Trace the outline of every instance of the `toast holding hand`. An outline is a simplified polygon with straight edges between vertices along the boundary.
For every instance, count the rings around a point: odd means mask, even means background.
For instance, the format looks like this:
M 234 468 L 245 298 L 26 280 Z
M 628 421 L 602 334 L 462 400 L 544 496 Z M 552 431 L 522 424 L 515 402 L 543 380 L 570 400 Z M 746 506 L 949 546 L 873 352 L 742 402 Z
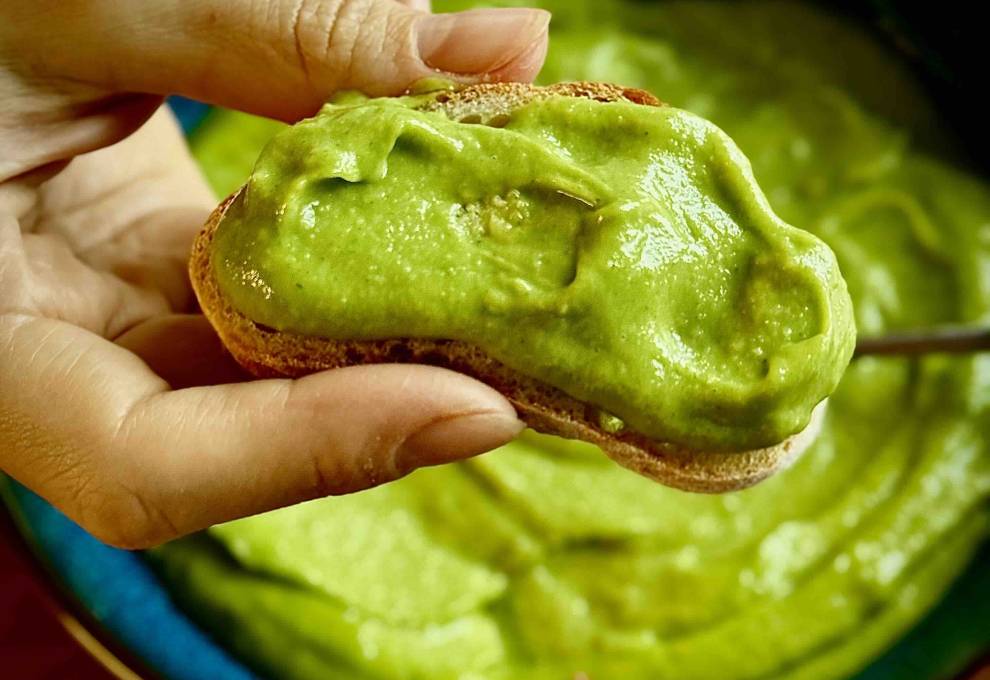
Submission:
M 723 132 L 703 119 L 662 104 L 647 92 L 599 83 L 568 83 L 544 87 L 515 84 L 479 85 L 382 100 L 347 97 L 275 137 L 263 153 L 249 182 L 217 208 L 196 241 L 189 271 L 203 310 L 236 360 L 257 377 L 295 377 L 323 370 L 365 363 L 414 362 L 447 367 L 474 377 L 504 394 L 527 424 L 537 431 L 592 442 L 618 463 L 669 486 L 696 492 L 724 492 L 752 485 L 785 466 L 810 444 L 822 422 L 825 402 L 849 361 L 855 340 L 851 304 L 833 254 L 818 238 L 779 221 L 758 188 L 745 158 Z

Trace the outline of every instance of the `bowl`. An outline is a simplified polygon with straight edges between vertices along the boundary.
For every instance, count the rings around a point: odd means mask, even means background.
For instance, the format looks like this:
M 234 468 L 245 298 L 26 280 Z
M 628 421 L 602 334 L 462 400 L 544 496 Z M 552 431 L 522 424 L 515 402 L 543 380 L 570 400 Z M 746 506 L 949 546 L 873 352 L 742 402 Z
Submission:
M 13 521 L 24 541 L 17 547 L 32 557 L 60 607 L 60 619 L 68 631 L 117 678 L 159 678 L 171 680 L 196 680 L 206 677 L 218 680 L 239 680 L 256 677 L 248 668 L 219 645 L 171 601 L 168 592 L 140 555 L 104 546 L 32 492 L 9 479 L 3 479 L 0 488 Z M 880 680 L 890 677 L 945 677 L 944 671 L 960 672 L 959 678 L 982 678 L 989 665 L 986 629 L 990 616 L 990 542 L 984 546 L 942 601 L 895 646 L 857 676 L 857 680 Z M 880 38 L 892 42 L 912 59 L 931 84 L 949 102 L 958 103 L 970 75 L 945 35 L 957 35 L 938 20 L 927 23 L 910 7 L 879 1 L 871 3 L 844 3 L 849 10 L 874 26 Z M 193 130 L 209 112 L 208 106 L 175 97 L 169 102 L 187 131 Z M 956 117 L 962 130 L 969 116 Z

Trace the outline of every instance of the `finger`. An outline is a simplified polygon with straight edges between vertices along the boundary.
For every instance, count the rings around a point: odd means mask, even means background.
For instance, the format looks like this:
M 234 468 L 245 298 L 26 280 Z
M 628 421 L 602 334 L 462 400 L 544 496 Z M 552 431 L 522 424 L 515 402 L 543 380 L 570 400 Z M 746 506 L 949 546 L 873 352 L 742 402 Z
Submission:
M 116 278 L 109 281 L 115 284 L 120 280 L 144 290 L 158 291 L 164 295 L 173 309 L 187 309 L 191 295 L 186 267 L 193 238 L 214 206 L 215 200 L 190 154 L 179 126 L 167 107 L 162 107 L 135 133 L 115 145 L 77 157 L 60 173 L 44 184 L 38 191 L 38 218 L 31 227 L 31 233 L 44 236 L 52 235 L 65 242 L 81 263 L 101 272 L 113 273 Z M 65 286 L 65 271 L 54 271 L 52 287 Z M 134 323 L 134 318 L 121 318 L 120 322 L 126 326 Z M 58 318 L 71 318 L 63 313 Z
M 252 378 L 237 363 L 226 349 L 205 317 L 201 315 L 168 315 L 153 318 L 134 327 L 115 340 L 116 344 L 129 350 L 142 359 L 154 373 L 169 383 L 172 389 L 217 385 L 246 381 Z
M 98 144 L 107 145 L 124 138 L 140 127 L 161 104 L 161 96 L 141 94 L 100 92 L 102 96 L 93 97 L 92 87 L 62 83 L 54 89 L 66 91 L 61 97 L 44 92 L 45 87 L 36 87 L 45 80 L 34 73 L 24 80 L 35 86 L 25 97 L 24 89 L 0 81 L 0 93 L 5 105 L 0 109 L 0 142 L 4 151 L 0 156 L 0 183 L 43 167 L 55 168 L 73 156 L 93 150 Z M 13 71 L 15 59 L 28 58 L 30 48 L 25 48 L 15 56 L 4 54 L 5 41 L 4 28 L 10 29 L 10 22 L 0 22 L 0 64 Z M 66 100 L 72 101 L 72 93 L 79 95 L 81 90 L 89 95 L 67 105 Z M 4 0 L 0 0 L 0 16 L 7 10 Z
M 0 228 L 0 313 L 15 310 L 69 321 L 104 336 L 114 337 L 142 320 L 176 310 L 189 309 L 193 298 L 188 280 L 187 263 L 192 240 L 209 213 L 214 201 L 191 157 L 172 116 L 164 107 L 138 132 L 114 146 L 76 158 L 65 169 L 32 192 L 31 215 Z
M 13 20 L 6 22 L 19 28 L 9 38 L 33 55 L 41 70 L 104 86 L 115 90 L 180 94 L 256 113 L 291 120 L 313 113 L 335 90 L 356 89 L 372 95 L 399 94 L 418 80 L 441 72 L 468 83 L 488 79 L 531 80 L 537 73 L 546 46 L 549 14 L 542 10 L 520 9 L 477 10 L 453 14 L 429 15 L 392 0 L 268 0 L 255 2 L 223 0 L 118 3 L 112 0 L 93 0 L 87 3 L 42 0 L 31 3 L 12 3 Z
M 145 547 L 216 523 L 325 495 L 351 492 L 397 478 L 419 466 L 439 464 L 486 451 L 514 437 L 522 427 L 506 399 L 488 387 L 453 372 L 422 366 L 355 367 L 317 374 L 297 381 L 273 380 L 171 391 L 134 353 L 58 320 L 0 316 L 0 453 L 5 471 L 55 504 L 102 540 L 125 548 Z
M 413 9 L 425 12 L 431 11 L 431 4 L 430 0 L 399 0 L 400 4 L 402 4 Z

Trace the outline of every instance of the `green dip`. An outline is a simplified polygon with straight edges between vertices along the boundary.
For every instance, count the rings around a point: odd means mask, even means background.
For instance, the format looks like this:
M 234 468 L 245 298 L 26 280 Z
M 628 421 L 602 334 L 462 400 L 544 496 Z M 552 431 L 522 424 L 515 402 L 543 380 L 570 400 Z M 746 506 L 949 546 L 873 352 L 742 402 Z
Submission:
M 152 555 L 179 602 L 231 650 L 261 672 L 282 678 L 571 680 L 578 671 L 598 680 L 778 678 L 818 680 L 848 676 L 877 656 L 937 601 L 987 533 L 990 485 L 990 357 L 858 360 L 850 366 L 833 397 L 822 437 L 795 466 L 753 489 L 720 497 L 695 496 L 666 489 L 617 467 L 588 445 L 529 434 L 496 452 L 462 464 L 422 470 L 397 483 L 352 496 L 328 499 L 229 524 L 160 549 Z M 837 255 L 863 334 L 947 322 L 990 323 L 990 186 L 954 167 L 932 107 L 898 66 L 858 32 L 804 5 L 757 2 L 724 3 L 564 0 L 544 3 L 556 11 L 546 81 L 587 78 L 647 87 L 670 103 L 713 120 L 740 144 L 777 215 L 823 238 Z M 214 116 L 195 141 L 196 151 L 220 195 L 240 185 L 276 124 L 227 113 Z M 902 679 L 919 680 L 936 670 L 905 668 Z M 954 656 L 937 673 L 948 678 L 964 660 Z M 442 11 L 463 3 L 435 2 Z
M 319 115 L 280 132 L 264 150 L 247 185 L 229 209 L 216 234 L 212 262 L 221 291 L 250 319 L 275 329 L 340 339 L 445 338 L 471 342 L 512 368 L 610 412 L 641 434 L 697 449 L 746 450 L 775 444 L 804 428 L 814 407 L 834 390 L 852 352 L 855 334 L 850 300 L 833 254 L 820 239 L 784 224 L 773 214 L 739 149 L 716 126 L 684 110 L 556 97 L 534 101 L 503 117 L 498 127 L 449 121 L 443 114 L 418 110 L 436 95 L 326 105 Z

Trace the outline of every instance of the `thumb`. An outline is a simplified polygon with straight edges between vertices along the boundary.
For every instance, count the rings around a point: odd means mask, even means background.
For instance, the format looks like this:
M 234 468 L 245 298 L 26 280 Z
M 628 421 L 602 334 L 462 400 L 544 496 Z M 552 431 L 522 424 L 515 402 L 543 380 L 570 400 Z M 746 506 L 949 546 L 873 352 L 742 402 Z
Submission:
M 510 441 L 523 428 L 509 403 L 496 391 L 463 375 L 437 368 L 411 365 L 358 366 L 315 374 L 299 380 L 267 380 L 173 390 L 131 351 L 68 324 L 56 320 L 0 315 L 0 460 L 0 468 L 44 497 L 103 541 L 122 547 L 145 547 L 218 523 L 322 496 L 352 492 L 396 479 L 418 467 L 446 463 L 480 453 Z M 138 352 L 187 331 L 203 339 L 207 323 L 192 317 L 175 317 L 121 339 L 121 344 Z M 181 349 L 168 358 L 158 353 L 151 363 L 164 366 L 179 358 Z M 189 360 L 203 360 L 194 341 L 186 344 Z M 217 348 L 208 342 L 201 350 L 215 355 Z
M 487 80 L 507 80 L 530 81 L 535 78 L 546 56 L 550 15 L 543 10 L 523 9 L 481 9 L 452 14 L 427 15 L 420 18 L 417 24 L 417 39 L 420 58 L 429 66 L 440 72 L 465 76 L 480 74 Z
M 356 89 L 371 95 L 399 94 L 418 79 L 439 74 L 468 83 L 483 80 L 533 80 L 546 54 L 549 13 L 532 9 L 490 9 L 432 16 L 395 0 L 227 0 L 142 2 L 41 0 L 30 3 L 12 3 L 12 38 L 18 42 L 14 55 L 28 49 L 45 74 L 88 82 L 111 90 L 163 94 L 177 93 L 201 100 L 291 121 L 313 113 L 335 90 Z

